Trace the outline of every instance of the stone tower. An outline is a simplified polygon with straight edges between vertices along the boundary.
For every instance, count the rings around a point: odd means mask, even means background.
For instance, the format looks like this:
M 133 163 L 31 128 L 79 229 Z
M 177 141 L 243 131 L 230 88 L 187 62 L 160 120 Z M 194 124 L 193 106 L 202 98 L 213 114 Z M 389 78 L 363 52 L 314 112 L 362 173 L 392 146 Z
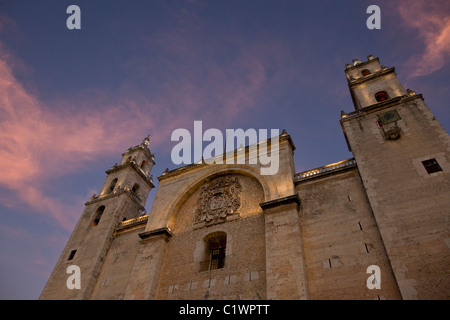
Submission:
M 154 187 L 152 179 L 149 175 L 154 164 L 154 156 L 149 149 L 149 138 L 147 137 L 138 145 L 130 148 L 123 154 L 120 164 L 116 164 L 106 172 L 106 180 L 98 196 L 94 194 L 85 205 L 84 210 L 55 267 L 39 299 L 86 299 L 90 297 L 95 285 L 105 257 L 114 238 L 113 234 L 115 229 L 120 222 L 140 216 L 145 209 L 144 208 L 150 190 Z M 81 271 L 81 288 L 77 290 L 69 289 L 65 282 L 70 275 L 65 271 L 71 264 L 79 267 Z
M 410 90 L 405 90 L 397 78 L 395 69 L 381 65 L 378 58 L 370 55 L 365 63 L 355 59 L 352 64 L 347 64 L 345 72 L 355 109 L 354 113 L 342 113 L 340 120 L 349 148 L 353 153 L 396 280 L 403 299 L 448 299 L 448 291 L 450 259 L 450 223 L 450 140 L 449 136 L 424 102 L 422 95 Z

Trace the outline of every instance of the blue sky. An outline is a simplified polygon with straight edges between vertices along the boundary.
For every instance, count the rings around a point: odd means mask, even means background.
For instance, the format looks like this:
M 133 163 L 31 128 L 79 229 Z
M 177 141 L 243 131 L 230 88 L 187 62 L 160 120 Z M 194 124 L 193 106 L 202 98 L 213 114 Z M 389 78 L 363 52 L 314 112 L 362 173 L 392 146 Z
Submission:
M 354 111 L 344 73 L 345 64 L 355 58 L 365 61 L 370 53 L 378 57 L 383 65 L 396 67 L 397 74 L 403 86 L 423 94 L 427 104 L 447 131 L 450 127 L 450 114 L 448 106 L 450 99 L 450 4 L 446 1 L 365 1 L 357 0 L 335 1 L 218 1 L 122 1 L 44 0 L 40 1 L 2 0 L 0 5 L 0 163 L 2 170 L 0 181 L 0 299 L 37 299 L 89 197 L 100 190 L 105 178 L 105 171 L 120 160 L 120 155 L 130 146 L 139 144 L 146 135 L 151 134 L 150 148 L 155 155 L 154 177 L 160 176 L 166 168 L 174 169 L 169 153 L 176 143 L 170 141 L 171 133 L 177 128 L 186 128 L 192 132 L 194 119 L 203 121 L 203 128 L 284 129 L 291 135 L 296 146 L 295 163 L 297 172 L 353 157 L 347 148 L 339 123 L 340 111 Z M 381 30 L 368 30 L 366 9 L 371 3 L 381 7 Z M 81 30 L 68 30 L 66 8 L 73 3 L 81 8 Z M 149 212 L 155 193 L 154 188 L 146 206 Z

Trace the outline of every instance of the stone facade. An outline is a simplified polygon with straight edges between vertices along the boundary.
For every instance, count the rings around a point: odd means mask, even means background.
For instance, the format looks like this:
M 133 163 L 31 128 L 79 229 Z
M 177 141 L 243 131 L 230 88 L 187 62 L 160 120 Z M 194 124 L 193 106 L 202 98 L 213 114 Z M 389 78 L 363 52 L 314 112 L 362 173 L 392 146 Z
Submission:
M 422 95 L 404 89 L 395 74 L 395 69 L 382 66 L 377 58 L 370 56 L 366 62 L 355 60 L 344 70 L 356 111 L 348 113 L 342 112 L 340 121 L 346 141 L 355 158 L 300 173 L 295 172 L 293 139 L 284 131 L 279 137 L 279 150 L 279 170 L 275 175 L 260 175 L 261 164 L 195 164 L 168 171 L 158 178 L 159 184 L 150 214 L 143 212 L 146 199 L 153 186 L 151 171 L 154 161 L 147 137 L 140 145 L 127 149 L 120 162 L 107 171 L 106 181 L 99 194 L 89 200 L 81 217 L 39 299 L 450 299 L 450 293 L 450 218 L 450 138 L 425 104 Z M 81 271 L 81 289 L 67 289 L 68 265 L 78 265 Z M 368 277 L 367 268 L 373 265 L 380 267 L 381 289 L 369 289 L 366 284 Z M 246 147 L 245 154 L 247 160 L 258 156 L 255 149 Z

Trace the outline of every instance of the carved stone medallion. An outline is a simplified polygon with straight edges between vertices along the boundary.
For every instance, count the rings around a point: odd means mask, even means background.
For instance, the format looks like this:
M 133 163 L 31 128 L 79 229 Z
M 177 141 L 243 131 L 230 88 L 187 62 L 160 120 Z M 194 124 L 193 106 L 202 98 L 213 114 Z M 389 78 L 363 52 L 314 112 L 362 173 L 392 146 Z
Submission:
M 197 201 L 197 205 L 195 219 L 195 224 L 203 223 L 209 225 L 226 221 L 228 216 L 238 214 L 238 211 L 241 206 L 241 201 L 240 197 L 241 187 L 238 177 L 224 176 L 215 179 L 203 186 L 201 192 Z

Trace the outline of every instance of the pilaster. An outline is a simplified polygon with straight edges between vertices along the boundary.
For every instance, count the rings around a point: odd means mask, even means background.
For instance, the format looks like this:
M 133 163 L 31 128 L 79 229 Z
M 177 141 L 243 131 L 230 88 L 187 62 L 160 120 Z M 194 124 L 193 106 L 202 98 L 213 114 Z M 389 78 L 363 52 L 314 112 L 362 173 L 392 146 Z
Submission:
M 269 201 L 259 204 L 265 213 L 266 247 L 266 274 L 267 298 L 272 299 L 283 300 L 308 299 L 308 295 L 307 284 L 299 216 L 300 200 L 297 194 Z
M 126 289 L 124 299 L 137 300 L 152 300 L 156 298 L 156 293 L 166 245 L 172 235 L 168 228 L 159 228 L 153 230 L 147 231 L 139 234 L 139 237 L 142 238 L 140 247 L 130 278 L 129 283 Z

